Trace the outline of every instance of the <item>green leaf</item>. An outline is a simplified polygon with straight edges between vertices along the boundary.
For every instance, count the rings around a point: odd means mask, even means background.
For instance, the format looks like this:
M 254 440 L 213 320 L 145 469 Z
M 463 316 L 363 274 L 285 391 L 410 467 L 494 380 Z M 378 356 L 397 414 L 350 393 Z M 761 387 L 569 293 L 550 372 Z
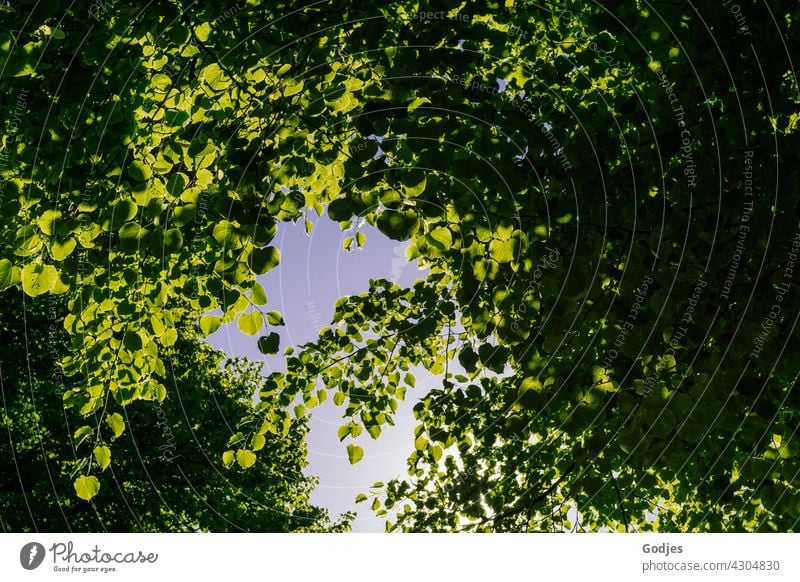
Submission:
M 503 241 L 494 239 L 490 242 L 489 249 L 490 256 L 499 263 L 508 263 L 515 259 L 516 251 L 516 239 L 510 239 Z
M 458 356 L 459 363 L 467 372 L 471 373 L 475 372 L 479 358 L 477 354 L 471 346 L 467 344 L 461 351 Z
M 206 21 L 194 28 L 194 33 L 198 40 L 205 43 L 208 39 L 212 30 L 211 25 Z
M 58 282 L 58 271 L 51 265 L 28 263 L 22 270 L 21 274 L 23 291 L 28 295 L 32 297 L 38 296 L 48 292 L 54 288 Z
M 281 326 L 285 325 L 285 323 L 281 313 L 275 310 L 267 311 L 267 316 L 269 325 L 276 326 Z
M 520 394 L 521 394 L 529 390 L 533 390 L 537 392 L 541 392 L 543 388 L 541 381 L 534 377 L 525 377 L 520 384 L 519 389 Z
M 221 67 L 215 63 L 211 63 L 205 67 L 200 71 L 199 78 L 202 81 L 210 88 L 214 91 L 222 91 L 230 86 L 231 80 Z
M 357 445 L 351 444 L 347 446 L 347 451 L 350 464 L 353 465 L 359 462 L 364 456 L 364 452 L 363 448 Z
M 143 346 L 142 338 L 139 334 L 130 330 L 126 331 L 123 337 L 123 345 L 130 351 L 135 352 L 141 350 Z
M 176 226 L 180 227 L 184 226 L 194 220 L 197 215 L 197 206 L 193 204 L 187 204 L 185 205 L 174 207 L 172 223 Z
M 106 446 L 98 446 L 94 448 L 93 454 L 95 459 L 100 466 L 103 471 L 110 465 L 111 457 L 111 453 L 110 449 Z
M 247 335 L 254 335 L 258 333 L 263 326 L 263 315 L 259 312 L 243 313 L 237 320 L 237 324 L 240 330 Z
M 346 198 L 342 198 L 331 201 L 327 208 L 328 215 L 330 219 L 339 222 L 345 221 L 353 216 L 353 210 L 351 202 Z
M 255 464 L 256 460 L 256 456 L 252 451 L 240 449 L 236 453 L 236 459 L 241 468 L 246 469 L 250 468 Z
M 302 79 L 295 82 L 286 85 L 284 91 L 284 96 L 288 97 L 293 96 L 299 93 L 303 90 L 304 84 Z
M 125 423 L 123 417 L 118 413 L 114 413 L 106 417 L 106 422 L 111 429 L 113 434 L 113 438 L 116 439 L 120 437 L 123 433 L 125 429 Z
M 231 248 L 235 249 L 240 247 L 242 243 L 237 229 L 235 225 L 227 220 L 222 220 L 213 227 L 212 235 L 217 242 L 225 248 Z
M 198 169 L 198 173 L 209 170 L 204 170 L 213 163 L 217 156 L 217 150 L 214 144 L 201 140 L 197 140 L 192 142 L 188 149 L 186 162 L 189 166 Z M 213 175 L 204 180 L 207 186 L 213 179 Z
M 541 381 L 533 377 L 526 377 L 521 382 L 518 389 L 518 397 L 519 405 L 528 410 L 536 410 L 541 408 L 544 396 L 542 395 L 544 389 Z M 513 416 L 509 418 L 509 428 L 514 431 L 520 431 L 525 427 L 525 423 L 522 421 L 511 420 Z
M 172 173 L 167 180 L 166 187 L 168 193 L 173 196 L 178 197 L 184 192 L 188 185 L 188 177 L 184 174 L 179 172 L 177 173 Z
M 151 84 L 154 88 L 158 92 L 164 93 L 170 87 L 172 83 L 170 77 L 162 73 L 158 73 L 151 78 Z
M 258 347 L 261 353 L 267 355 L 276 354 L 278 351 L 280 343 L 280 338 L 278 334 L 273 332 L 265 336 L 260 337 L 258 341 Z
M 207 336 L 213 334 L 221 325 L 221 321 L 220 317 L 211 315 L 206 315 L 201 317 L 199 322 L 200 328 L 204 335 Z
M 251 449 L 254 451 L 258 451 L 264 448 L 266 443 L 266 439 L 264 435 L 260 434 L 256 434 L 252 437 L 251 444 Z
M 145 182 L 152 176 L 152 172 L 149 166 L 140 160 L 134 160 L 128 167 L 127 171 L 129 176 L 134 180 L 138 182 Z
M 427 103 L 431 103 L 430 99 L 423 97 L 418 97 L 408 105 L 408 113 L 412 113 L 414 111 L 422 105 Z
M 136 216 L 138 209 L 137 205 L 132 200 L 121 200 L 114 204 L 110 209 L 109 217 L 110 221 L 109 226 L 111 230 L 116 230 L 124 224 Z
M 141 228 L 139 224 L 134 222 L 130 222 L 123 225 L 119 230 L 120 244 L 120 248 L 129 252 L 136 252 L 142 246 L 147 237 L 148 233 L 146 229 Z
M 438 462 L 440 460 L 443 453 L 443 449 L 438 445 L 432 445 L 428 449 L 434 459 L 435 462 Z
M 54 230 L 53 226 L 55 221 L 61 218 L 62 214 L 60 210 L 47 210 L 38 218 L 37 223 L 41 231 L 49 236 L 54 235 Z
M 178 337 L 177 329 L 173 327 L 166 329 L 160 338 L 161 344 L 165 347 L 169 347 L 173 346 L 176 342 Z
M 214 180 L 214 175 L 204 167 L 201 167 L 195 174 L 195 183 L 198 188 L 206 188 L 212 184 Z M 212 155 L 208 155 L 199 161 L 204 164 L 208 162 L 210 164 L 212 160 L 216 157 L 216 149 Z
M 249 258 L 249 264 L 252 271 L 257 275 L 262 275 L 278 265 L 280 261 L 280 252 L 277 248 L 270 246 L 261 249 L 254 249 Z
M 344 425 L 338 428 L 337 435 L 340 441 L 344 440 L 346 437 L 350 435 L 350 425 Z
M 153 315 L 150 319 L 151 326 L 154 334 L 158 337 L 166 330 L 165 326 L 162 318 L 157 315 Z
M 87 501 L 91 500 L 99 491 L 100 487 L 99 480 L 94 476 L 79 476 L 74 482 L 75 491 L 78 497 Z
M 425 173 L 417 172 L 408 172 L 402 177 L 403 189 L 404 194 L 409 197 L 417 197 L 425 191 L 427 182 L 427 176 Z
M 74 250 L 77 244 L 74 238 L 69 237 L 63 240 L 55 239 L 51 240 L 50 249 L 51 256 L 57 261 L 62 261 L 68 257 Z
M 14 268 L 13 263 L 7 259 L 2 259 L 0 262 L 0 291 L 8 288 L 14 284 L 13 270 Z
M 222 456 L 223 463 L 226 468 L 229 468 L 233 463 L 235 459 L 235 454 L 233 450 L 226 450 Z
M 84 425 L 77 429 L 74 433 L 73 437 L 75 446 L 80 446 L 84 440 L 93 433 L 93 429 L 89 425 Z
M 266 217 L 259 217 L 259 223 L 253 228 L 252 235 L 252 241 L 255 246 L 261 247 L 265 246 L 274 239 L 277 232 L 277 224 L 272 218 Z
M 448 228 L 440 227 L 431 231 L 431 232 L 425 239 L 433 246 L 439 250 L 444 251 L 448 250 L 452 245 L 452 233 Z
M 411 211 L 398 211 L 387 209 L 379 214 L 377 220 L 377 226 L 385 235 L 394 240 L 408 240 L 417 229 L 418 222 L 416 217 Z
M 497 261 L 480 259 L 474 262 L 473 268 L 476 278 L 481 281 L 488 280 L 490 281 L 494 279 L 499 269 Z
M 169 229 L 164 232 L 163 241 L 163 251 L 167 254 L 174 254 L 183 246 L 183 237 L 181 231 L 177 229 Z
M 479 349 L 478 354 L 481 362 L 490 369 L 498 373 L 502 373 L 510 355 L 510 351 L 505 346 L 496 346 L 485 342 Z
M 250 296 L 250 300 L 256 305 L 265 305 L 267 302 L 267 296 L 265 291 L 262 285 L 257 282 L 253 285 L 253 289 Z

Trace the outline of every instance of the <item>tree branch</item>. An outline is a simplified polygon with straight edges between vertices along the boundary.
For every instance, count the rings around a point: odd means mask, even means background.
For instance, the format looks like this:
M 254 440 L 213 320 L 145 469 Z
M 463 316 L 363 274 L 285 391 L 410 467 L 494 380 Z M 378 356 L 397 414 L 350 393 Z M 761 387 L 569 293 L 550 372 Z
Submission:
M 616 494 L 618 502 L 618 506 L 620 507 L 622 514 L 623 521 L 625 525 L 626 534 L 629 531 L 629 521 L 625 509 L 620 490 L 617 483 L 616 479 L 612 473 L 611 478 Z

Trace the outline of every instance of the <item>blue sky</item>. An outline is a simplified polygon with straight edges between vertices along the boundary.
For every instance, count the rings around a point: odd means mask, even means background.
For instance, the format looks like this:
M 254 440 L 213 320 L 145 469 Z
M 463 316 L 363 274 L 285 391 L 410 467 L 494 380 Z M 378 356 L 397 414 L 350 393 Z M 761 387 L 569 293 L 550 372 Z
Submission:
M 317 218 L 312 235 L 306 235 L 303 223 L 281 223 L 274 244 L 280 248 L 282 256 L 280 266 L 258 279 L 267 292 L 268 308 L 282 312 L 286 325 L 281 331 L 281 353 L 288 345 L 296 346 L 315 339 L 320 328 L 330 323 L 336 301 L 339 297 L 362 292 L 368 288 L 370 279 L 385 278 L 407 287 L 426 274 L 405 259 L 406 244 L 393 241 L 367 224 L 360 228 L 367 238 L 363 249 L 349 253 L 343 250 L 343 239 L 353 234 L 343 233 L 337 223 L 325 218 Z M 352 527 L 355 532 L 383 532 L 383 521 L 376 518 L 365 504 L 355 505 L 354 500 L 358 493 L 365 492 L 372 484 L 405 474 L 406 459 L 413 446 L 412 432 L 414 421 L 411 410 L 417 398 L 425 393 L 435 379 L 423 370 L 417 370 L 417 392 L 409 390 L 407 401 L 397 410 L 395 427 L 386 427 L 378 440 L 373 440 L 365 430 L 356 442 L 365 448 L 365 457 L 355 466 L 349 464 L 344 443 L 338 440 L 336 433 L 341 423 L 341 409 L 330 400 L 314 410 L 310 423 L 308 474 L 319 476 L 319 485 L 312 497 L 312 502 L 329 509 L 333 517 L 345 511 L 358 509 L 359 514 Z M 258 336 L 246 336 L 233 324 L 221 328 L 208 339 L 213 345 L 231 355 L 265 362 L 265 373 L 284 369 L 282 356 L 263 356 L 256 346 Z

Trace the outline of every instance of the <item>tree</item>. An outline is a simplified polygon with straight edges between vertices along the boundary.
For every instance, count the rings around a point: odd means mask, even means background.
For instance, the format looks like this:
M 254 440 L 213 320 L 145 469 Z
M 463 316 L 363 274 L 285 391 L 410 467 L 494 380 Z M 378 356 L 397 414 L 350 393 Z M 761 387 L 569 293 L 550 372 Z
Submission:
M 57 358 L 69 348 L 65 333 L 54 316 L 62 300 L 23 299 L 22 293 L 7 291 L 0 296 L 2 346 L 16 346 L 0 354 L 3 408 L 3 439 L 0 443 L 1 473 L 0 489 L 0 524 L 4 531 L 43 531 L 112 532 L 245 531 L 278 532 L 305 531 L 341 531 L 347 529 L 350 515 L 332 524 L 324 510 L 308 502 L 317 480 L 304 476 L 307 451 L 304 440 L 307 429 L 304 420 L 292 420 L 281 435 L 269 435 L 260 444 L 259 460 L 240 458 L 226 464 L 221 456 L 236 421 L 252 407 L 252 398 L 262 379 L 259 366 L 238 360 L 223 362 L 223 355 L 185 332 L 170 352 L 168 360 L 171 393 L 163 402 L 153 401 L 125 409 L 125 417 L 114 420 L 113 431 L 120 433 L 94 449 L 91 466 L 77 466 L 91 480 L 84 487 L 96 487 L 99 474 L 107 484 L 88 503 L 76 497 L 72 482 L 77 447 L 92 435 L 72 424 L 63 406 L 64 378 L 58 374 Z M 89 418 L 92 432 L 100 429 L 100 414 Z M 80 384 L 68 381 L 67 387 Z
M 376 435 L 414 382 L 403 374 L 414 364 L 445 375 L 441 388 L 422 395 L 408 476 L 363 496 L 389 518 L 389 529 L 473 531 L 586 530 L 737 531 L 794 530 L 798 520 L 797 397 L 796 322 L 798 299 L 792 283 L 798 247 L 796 168 L 787 162 L 797 146 L 797 85 L 784 43 L 796 32 L 797 8 L 784 3 L 747 15 L 748 28 L 725 36 L 709 34 L 741 24 L 723 4 L 695 14 L 688 4 L 673 3 L 648 9 L 628 2 L 613 10 L 558 3 L 545 9 L 489 10 L 482 4 L 460 7 L 475 11 L 467 28 L 452 17 L 388 27 L 369 41 L 394 48 L 374 57 L 387 73 L 380 98 L 356 91 L 354 99 L 365 103 L 355 124 L 356 141 L 382 135 L 380 148 L 392 163 L 371 155 L 345 163 L 345 194 L 328 206 L 329 217 L 342 222 L 359 215 L 393 238 L 411 241 L 409 255 L 431 267 L 429 281 L 408 291 L 377 281 L 368 293 L 341 301 L 331 328 L 288 360 L 288 373 L 272 377 L 285 391 L 308 393 L 318 382 L 335 387 L 353 428 L 362 425 Z M 772 55 L 765 70 L 742 46 L 747 32 L 758 31 L 758 52 Z M 511 26 L 531 32 L 529 40 L 507 34 Z M 400 10 L 394 5 L 383 13 L 389 23 Z M 765 159 L 782 171 L 771 176 Z M 508 83 L 499 93 L 495 77 Z
M 54 17 L 56 7 L 13 3 L 23 29 L 5 37 L 3 75 L 13 100 L 31 79 L 38 84 L 29 115 L 14 130 L 16 149 L 5 216 L 0 281 L 33 295 L 64 292 L 70 297 L 66 328 L 83 342 L 63 368 L 84 378 L 70 405 L 82 415 L 97 413 L 110 392 L 118 408 L 167 394 L 159 371 L 160 351 L 173 345 L 180 322 L 197 320 L 204 334 L 235 319 L 243 332 L 257 334 L 265 319 L 241 313 L 265 299 L 254 281 L 280 260 L 270 243 L 276 223 L 324 213 L 350 230 L 367 221 L 391 238 L 410 241 L 409 254 L 429 267 L 431 276 L 410 290 L 377 280 L 368 294 L 340 299 L 332 325 L 315 341 L 287 355 L 287 371 L 267 378 L 261 397 L 287 405 L 302 393 L 299 417 L 331 393 L 347 414 L 343 440 L 365 427 L 375 438 L 414 383 L 413 364 L 443 375 L 442 387 L 420 396 L 409 475 L 371 493 L 392 530 L 562 530 L 795 530 L 798 518 L 796 314 L 797 198 L 797 130 L 798 83 L 789 57 L 798 50 L 798 7 L 787 0 L 744 6 L 622 2 L 614 7 L 573 3 L 433 2 L 424 14 L 413 1 L 364 6 L 335 1 L 296 8 L 251 0 L 245 5 L 214 1 L 199 9 L 172 2 L 159 13 L 116 5 L 84 38 L 77 11 Z M 246 454 L 249 425 L 275 431 L 283 420 L 258 424 L 269 403 L 244 416 L 241 437 Z M 62 92 L 62 83 L 92 88 L 85 95 Z M 278 349 L 275 334 L 259 342 L 267 353 Z M 366 452 L 350 443 L 352 463 Z

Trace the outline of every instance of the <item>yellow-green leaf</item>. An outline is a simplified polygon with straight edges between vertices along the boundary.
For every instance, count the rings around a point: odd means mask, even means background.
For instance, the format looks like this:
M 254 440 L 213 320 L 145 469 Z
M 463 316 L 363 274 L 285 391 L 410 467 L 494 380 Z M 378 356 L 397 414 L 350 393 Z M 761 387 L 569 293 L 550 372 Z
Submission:
M 91 500 L 99 491 L 100 487 L 99 480 L 94 476 L 79 476 L 74 482 L 74 487 L 78 497 L 87 501 Z
M 93 454 L 95 459 L 102 469 L 105 470 L 109 466 L 111 458 L 111 453 L 110 449 L 106 446 L 98 446 L 94 448 Z
M 284 90 L 284 94 L 286 97 L 295 95 L 299 93 L 303 90 L 303 80 L 298 80 L 297 82 L 286 85 Z
M 200 328 L 204 335 L 208 336 L 214 333 L 221 325 L 221 321 L 220 317 L 211 315 L 205 315 L 200 318 L 199 324 Z
M 0 292 L 14 284 L 14 265 L 7 259 L 2 259 L 0 262 Z
M 235 454 L 233 450 L 228 450 L 223 453 L 222 458 L 223 462 L 226 467 L 230 467 L 233 463 L 235 459 Z
M 259 305 L 265 305 L 267 302 L 267 296 L 265 291 L 262 285 L 256 282 L 253 287 L 250 297 L 250 299 L 254 304 Z
M 347 451 L 350 464 L 354 465 L 360 461 L 364 457 L 364 452 L 363 448 L 357 445 L 351 444 L 347 446 Z
M 448 228 L 440 227 L 432 230 L 427 239 L 430 244 L 440 250 L 444 251 L 449 249 L 452 245 L 452 233 Z
M 247 335 L 254 335 L 258 333 L 263 326 L 263 315 L 259 312 L 243 313 L 236 322 L 240 330 Z
M 128 175 L 134 180 L 140 182 L 146 181 L 152 176 L 152 172 L 149 166 L 140 160 L 134 160 L 128 167 Z
M 166 347 L 171 347 L 176 343 L 178 335 L 177 334 L 177 330 L 174 328 L 169 328 L 165 330 L 160 339 L 163 346 Z
M 260 434 L 256 434 L 252 437 L 251 448 L 253 451 L 257 451 L 262 450 L 266 443 L 266 439 L 264 435 Z
M 58 281 L 58 271 L 51 265 L 28 263 L 22 270 L 21 274 L 23 291 L 29 296 L 34 297 L 48 292 L 54 288 Z
M 196 27 L 195 26 L 194 32 L 197 38 L 202 42 L 206 42 L 208 39 L 211 32 L 211 26 L 208 22 L 204 22 Z
M 256 455 L 251 451 L 247 450 L 239 449 L 236 454 L 236 459 L 238 463 L 243 469 L 247 469 L 254 465 L 256 461 Z
M 125 423 L 122 417 L 119 413 L 114 413 L 106 417 L 106 422 L 111 429 L 113 433 L 113 438 L 115 439 L 122 435 L 125 429 Z
M 408 112 L 411 113 L 424 104 L 432 102 L 429 99 L 424 97 L 420 97 L 411 102 L 408 107 Z

